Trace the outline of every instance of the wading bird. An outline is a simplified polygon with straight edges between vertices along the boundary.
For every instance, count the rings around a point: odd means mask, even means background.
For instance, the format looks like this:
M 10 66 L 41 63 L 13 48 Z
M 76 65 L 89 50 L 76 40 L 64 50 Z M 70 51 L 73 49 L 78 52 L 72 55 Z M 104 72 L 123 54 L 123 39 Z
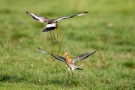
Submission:
M 41 32 L 46 32 L 50 31 L 51 38 L 52 38 L 51 31 L 52 30 L 56 29 L 56 33 L 58 38 L 58 28 L 57 30 L 58 26 L 57 22 L 64 19 L 71 18 L 76 16 L 80 16 L 84 15 L 88 13 L 87 11 L 80 12 L 76 14 L 70 16 L 66 16 L 55 19 L 49 19 L 46 17 L 41 17 L 27 11 L 25 12 L 29 15 L 34 19 L 38 21 L 43 23 L 47 22 L 47 24 L 43 31 Z M 54 38 L 55 38 L 55 37 L 53 34 Z M 53 38 L 52 41 L 53 43 Z M 56 42 L 56 39 L 55 40 Z
M 66 50 L 65 55 L 65 59 L 64 57 L 53 54 L 47 52 L 39 48 L 37 49 L 39 50 L 43 53 L 48 54 L 52 56 L 56 59 L 60 61 L 65 62 L 68 67 L 69 72 L 71 69 L 72 73 L 72 79 L 73 77 L 73 71 L 76 70 L 82 70 L 82 69 L 76 66 L 76 62 L 80 60 L 82 60 L 89 57 L 91 55 L 95 53 L 97 51 L 91 52 L 84 54 L 81 55 L 76 57 L 77 58 L 72 59 L 70 58 L 68 53 Z M 68 79 L 70 75 L 68 71 Z

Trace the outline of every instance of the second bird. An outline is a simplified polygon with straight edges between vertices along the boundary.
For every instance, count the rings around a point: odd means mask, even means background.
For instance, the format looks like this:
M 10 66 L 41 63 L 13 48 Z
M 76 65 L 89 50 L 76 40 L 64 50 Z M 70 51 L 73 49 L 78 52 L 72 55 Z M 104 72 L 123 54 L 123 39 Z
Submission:
M 47 52 L 39 48 L 38 49 L 43 53 L 48 54 L 52 56 L 58 60 L 64 62 L 65 62 L 68 67 L 69 68 L 67 69 L 72 71 L 72 78 L 73 76 L 73 71 L 76 70 L 82 70 L 82 69 L 76 66 L 76 62 L 84 59 L 87 58 L 96 52 L 97 51 L 91 52 L 84 54 L 81 55 L 76 57 L 77 58 L 72 59 L 70 58 L 68 53 L 66 50 L 65 55 L 65 59 L 64 57 L 53 54 Z M 69 77 L 69 74 L 68 75 Z
M 80 16 L 84 15 L 88 13 L 87 11 L 80 12 L 76 14 L 70 16 L 66 16 L 55 19 L 49 19 L 46 17 L 41 17 L 27 11 L 25 12 L 32 17 L 34 19 L 38 21 L 43 23 L 47 22 L 47 24 L 43 31 L 41 32 L 46 32 L 56 29 L 57 37 L 58 35 L 58 29 L 57 31 L 58 26 L 57 22 L 64 19 L 71 18 L 76 16 Z M 52 37 L 52 36 L 51 35 L 51 37 Z

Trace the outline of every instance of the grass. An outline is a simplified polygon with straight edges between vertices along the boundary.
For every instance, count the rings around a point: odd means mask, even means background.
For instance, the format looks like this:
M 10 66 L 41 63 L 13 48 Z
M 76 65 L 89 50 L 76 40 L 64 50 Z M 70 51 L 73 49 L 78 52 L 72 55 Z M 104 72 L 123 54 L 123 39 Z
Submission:
M 135 19 L 134 0 L 118 0 L 120 1 L 112 0 L 103 0 L 105 1 L 98 0 L 68 1 L 58 0 L 60 1 L 41 0 L 37 2 L 36 0 L 29 0 L 25 1 L 21 0 L 1 0 L 0 3 L 0 90 L 51 90 L 86 90 L 90 89 L 97 90 L 135 90 L 135 41 Z M 38 15 L 45 16 L 51 18 L 56 18 L 61 16 L 70 15 L 82 11 L 89 11 L 89 14 L 81 17 L 77 17 L 70 19 L 64 20 L 59 22 L 59 36 L 58 38 L 59 44 L 52 44 L 51 39 L 48 33 L 43 33 L 41 32 L 45 26 L 45 24 L 40 23 L 34 20 L 25 13 L 27 11 L 33 12 Z M 63 56 L 65 51 L 69 51 L 71 59 L 78 55 L 96 50 L 98 50 L 94 55 L 76 64 L 85 70 L 82 71 L 75 71 L 75 77 L 72 81 L 72 85 L 68 85 L 66 82 L 67 76 L 67 67 L 62 63 L 49 56 L 50 55 L 45 55 L 38 51 L 37 46 L 51 53 L 58 54 Z

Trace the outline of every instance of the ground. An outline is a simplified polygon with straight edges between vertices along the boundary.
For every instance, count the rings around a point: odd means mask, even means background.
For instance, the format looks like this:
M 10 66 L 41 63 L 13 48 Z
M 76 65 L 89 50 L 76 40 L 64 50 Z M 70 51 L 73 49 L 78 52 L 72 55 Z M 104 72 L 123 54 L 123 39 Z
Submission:
M 1 0 L 0 3 L 0 90 L 51 90 L 70 90 L 87 90 L 91 89 L 96 90 L 135 90 L 135 19 L 134 0 L 84 0 L 80 1 L 76 0 L 72 1 L 72 0 L 65 1 L 61 0 L 57 1 L 45 0 L 36 1 L 38 0 L 11 0 L 13 1 L 5 0 Z M 64 56 L 64 52 L 67 51 L 69 52 L 71 59 L 79 55 L 96 50 L 98 51 L 95 54 L 88 58 L 77 63 L 78 66 L 84 70 L 80 71 L 74 71 L 74 78 L 71 85 L 67 83 L 67 68 L 65 64 L 61 62 L 46 54 L 41 53 L 37 48 L 37 46 L 49 52 L 59 55 Z M 57 39 L 59 43 L 58 44 L 54 44 L 51 42 L 50 33 L 43 33 L 42 31 L 46 24 L 36 21 L 26 14 L 26 10 L 27 11 L 34 13 L 40 16 L 51 18 L 57 18 L 63 16 L 71 15 L 83 11 L 87 11 L 89 12 L 86 16 L 76 17 L 58 22 L 59 35 Z M 56 35 L 55 31 L 51 32 Z

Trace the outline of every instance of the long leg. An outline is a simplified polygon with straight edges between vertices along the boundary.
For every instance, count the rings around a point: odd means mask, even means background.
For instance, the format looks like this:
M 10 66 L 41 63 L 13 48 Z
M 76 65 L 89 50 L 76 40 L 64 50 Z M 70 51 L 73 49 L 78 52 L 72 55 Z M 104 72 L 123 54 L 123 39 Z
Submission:
M 72 72 L 72 81 L 73 79 L 74 74 L 72 70 Z
M 68 80 L 70 80 L 70 73 L 68 68 Z
M 53 36 L 50 30 L 50 34 L 51 38 L 53 44 L 54 43 L 57 42 L 58 43 L 55 36 L 53 33 Z M 55 40 L 55 42 L 53 41 Z M 53 39 L 54 37 L 54 40 Z
M 57 39 L 58 37 L 58 28 L 57 30 L 58 26 L 56 23 L 56 29 Z M 59 43 L 58 42 L 58 40 L 57 42 L 55 35 L 53 33 L 53 36 L 55 40 L 55 42 Z
M 53 35 L 55 42 L 59 43 L 58 42 L 56 39 L 56 38 L 54 34 Z
M 51 38 L 53 44 L 54 43 L 53 40 L 52 35 L 50 30 L 50 34 Z
M 68 74 L 67 79 L 67 83 L 70 84 L 70 68 L 68 68 L 68 71 L 67 76 Z

